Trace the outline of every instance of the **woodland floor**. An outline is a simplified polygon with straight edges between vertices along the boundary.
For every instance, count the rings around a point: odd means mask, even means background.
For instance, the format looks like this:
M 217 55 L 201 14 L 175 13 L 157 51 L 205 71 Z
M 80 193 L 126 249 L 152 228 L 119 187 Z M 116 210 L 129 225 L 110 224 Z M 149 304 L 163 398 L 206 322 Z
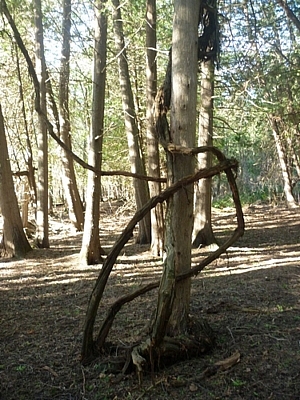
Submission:
M 84 368 L 79 362 L 83 323 L 88 300 L 100 266 L 83 267 L 78 261 L 81 234 L 73 231 L 65 220 L 57 217 L 51 219 L 51 248 L 46 250 L 35 249 L 23 260 L 0 260 L 0 400 L 7 400 L 144 399 L 279 399 L 300 399 L 300 224 L 299 211 L 256 205 L 245 209 L 246 233 L 228 252 L 193 279 L 192 290 L 191 314 L 207 318 L 217 337 L 216 346 L 211 353 L 198 358 L 185 360 L 157 371 L 154 384 L 146 373 L 140 386 L 135 372 L 125 376 L 119 383 L 114 383 L 114 376 L 110 374 L 108 365 L 99 360 Z M 160 260 L 153 258 L 144 246 L 134 245 L 133 238 L 121 254 L 109 280 L 103 306 L 100 310 L 99 317 L 103 316 L 105 309 L 119 297 L 158 277 L 161 271 Z M 138 340 L 154 309 L 157 292 L 153 291 L 125 307 L 118 315 L 109 339 L 117 345 L 129 344 Z M 115 210 L 106 204 L 103 214 L 102 243 L 108 250 L 130 217 L 121 209 Z M 235 226 L 235 210 L 228 209 L 220 211 L 214 210 L 214 229 L 219 240 L 224 240 Z M 231 356 L 237 351 L 241 354 L 240 361 L 227 370 L 208 376 L 203 372 L 215 363 Z M 205 256 L 202 249 L 194 252 L 195 260 Z

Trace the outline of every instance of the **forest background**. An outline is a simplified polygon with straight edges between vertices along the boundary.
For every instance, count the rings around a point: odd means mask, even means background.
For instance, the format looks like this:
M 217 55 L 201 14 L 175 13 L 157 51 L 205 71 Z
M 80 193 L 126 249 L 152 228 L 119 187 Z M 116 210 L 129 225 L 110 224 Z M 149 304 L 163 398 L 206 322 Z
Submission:
M 299 195 L 298 177 L 300 172 L 298 159 L 299 153 L 299 32 L 278 1 L 220 1 L 218 5 L 221 54 L 215 74 L 214 117 L 214 145 L 220 148 L 227 156 L 234 157 L 239 161 L 238 184 L 243 202 L 251 203 L 257 200 L 276 201 L 284 196 L 284 183 L 281 171 L 288 173 L 288 180 L 296 202 Z M 28 169 L 28 159 L 31 152 L 34 168 L 37 162 L 36 114 L 34 110 L 33 89 L 27 66 L 6 23 L 3 18 L 1 24 L 1 101 L 12 167 L 15 174 Z M 87 162 L 88 135 L 91 125 L 92 93 L 92 74 L 94 35 L 93 25 L 94 13 L 92 3 L 80 1 L 72 4 L 70 55 L 69 108 L 73 152 Z M 106 84 L 102 163 L 102 170 L 130 170 L 121 99 L 118 78 L 117 53 L 114 43 L 114 33 L 108 23 Z M 147 103 L 145 81 L 145 6 L 143 2 L 133 1 L 121 5 L 127 56 L 139 132 L 140 145 L 146 158 L 146 115 Z M 62 5 L 58 2 L 42 1 L 43 15 L 45 58 L 53 95 L 58 102 L 62 39 Z M 172 2 L 161 2 L 157 1 L 157 49 L 158 83 L 163 81 L 171 43 L 172 25 Z M 33 55 L 35 48 L 35 32 L 32 3 L 11 1 L 9 6 L 23 40 L 29 53 Z M 49 139 L 49 193 L 52 204 L 62 204 L 65 198 L 61 182 L 60 153 L 58 144 Z M 108 177 L 102 176 L 102 198 L 133 199 L 132 179 L 120 176 Z M 213 205 L 230 205 L 231 197 L 223 178 L 215 178 L 213 186 Z M 85 202 L 87 177 L 87 171 L 75 163 L 77 182 L 81 197 Z M 25 181 L 19 176 L 15 181 L 18 194 L 22 195 L 19 188 Z M 297 13 L 298 2 L 291 1 L 288 6 Z M 53 109 L 48 96 L 49 119 L 53 118 Z M 108 18 L 110 14 L 108 1 L 107 8 Z

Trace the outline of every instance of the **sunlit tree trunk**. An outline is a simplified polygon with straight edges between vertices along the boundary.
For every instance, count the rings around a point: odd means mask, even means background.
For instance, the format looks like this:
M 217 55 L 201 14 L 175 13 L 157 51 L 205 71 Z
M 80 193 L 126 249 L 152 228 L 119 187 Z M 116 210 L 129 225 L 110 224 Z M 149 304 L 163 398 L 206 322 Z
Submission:
M 207 179 L 202 179 L 195 185 L 195 209 L 194 213 L 195 217 L 193 232 L 193 247 L 207 246 L 215 243 L 215 240 L 211 223 L 211 178 L 205 178 Z M 199 120 L 199 129 L 198 146 L 213 146 L 213 105 L 214 83 L 214 63 L 212 59 L 201 61 L 201 100 Z M 212 162 L 212 156 L 210 152 L 198 154 L 198 168 L 207 168 L 211 166 Z
M 71 23 L 71 0 L 63 0 L 63 19 L 62 26 L 63 42 L 61 54 L 60 79 L 59 86 L 59 98 L 60 132 L 62 141 L 71 149 L 71 134 L 70 127 L 69 104 L 69 87 L 70 65 L 70 43 L 71 39 L 70 35 Z M 83 228 L 84 219 L 83 206 L 79 193 L 77 185 L 73 159 L 67 151 L 61 150 L 62 172 L 62 180 L 65 197 L 67 201 L 69 213 L 69 217 L 77 230 L 81 231 Z
M 219 36 L 217 6 L 216 0 L 212 0 L 208 6 L 206 1 L 200 1 L 199 26 L 198 51 L 198 57 L 201 73 L 200 86 L 201 84 L 200 101 L 199 130 L 199 137 L 198 142 L 199 146 L 212 146 L 213 142 L 213 110 L 214 80 L 215 64 L 218 60 L 219 48 Z M 195 217 L 193 233 L 193 247 L 206 246 L 216 243 L 211 224 L 211 179 L 201 179 L 196 185 L 195 196 Z M 212 160 L 212 153 L 203 153 L 198 155 L 198 164 L 199 168 L 207 168 L 211 166 Z
M 165 256 L 163 275 L 161 281 L 156 315 L 153 325 L 152 335 L 155 341 L 161 342 L 165 332 L 171 335 L 183 334 L 186 330 L 189 316 L 190 290 L 190 278 L 175 285 L 175 276 L 189 270 L 191 266 L 191 245 L 193 221 L 193 186 L 183 188 L 172 197 L 167 206 L 166 227 Z M 172 50 L 172 68 L 171 79 L 172 87 L 171 94 L 170 139 L 176 145 L 191 147 L 195 145 L 197 91 L 197 40 L 199 4 L 197 0 L 186 1 L 178 0 L 174 2 L 175 9 L 173 25 Z M 193 173 L 195 166 L 193 157 L 186 156 L 181 154 L 169 154 L 167 163 L 169 184 L 176 182 L 181 178 Z
M 102 162 L 102 149 L 103 139 L 104 117 L 105 84 L 106 80 L 106 54 L 107 32 L 107 20 L 104 8 L 106 1 L 98 1 L 95 5 L 95 28 L 93 84 L 92 121 L 89 139 L 89 144 L 88 163 L 100 170 Z M 88 181 L 86 197 L 86 211 L 81 252 L 80 256 L 83 261 L 88 264 L 96 264 L 102 262 L 102 250 L 100 245 L 99 230 L 101 190 L 101 176 L 89 170 L 88 175 Z
M 27 239 L 23 230 L 23 225 L 15 192 L 10 164 L 4 125 L 2 110 L 0 105 L 0 207 L 3 218 L 3 237 L 1 241 L 1 247 L 0 252 L 2 256 L 13 257 L 13 256 L 22 257 L 26 255 L 31 249 L 31 247 Z
M 275 142 L 278 156 L 282 174 L 284 187 L 284 192 L 286 200 L 287 205 L 289 208 L 293 208 L 297 207 L 297 205 L 292 192 L 292 188 L 291 179 L 286 158 L 285 150 L 280 136 L 280 132 L 277 121 L 275 116 L 270 116 L 270 122 L 272 127 L 273 135 Z
M 139 133 L 134 105 L 134 101 L 130 78 L 123 30 L 123 25 L 121 15 L 121 8 L 119 0 L 113 0 L 114 10 L 113 14 L 114 30 L 116 49 L 118 53 L 119 77 L 122 99 L 125 122 L 125 128 L 127 137 L 129 152 L 129 158 L 131 166 L 131 172 L 145 175 L 145 167 L 141 152 L 139 137 Z M 142 180 L 134 179 L 134 189 L 137 209 L 139 209 L 146 203 L 149 198 L 148 182 Z M 147 215 L 139 224 L 139 230 L 137 239 L 137 243 L 144 244 L 151 242 L 151 228 L 150 215 Z
M 160 166 L 158 140 L 155 127 L 155 123 L 153 111 L 154 104 L 157 88 L 157 65 L 156 60 L 157 56 L 156 47 L 156 0 L 147 0 L 146 7 L 146 74 L 147 96 L 147 140 L 148 162 L 148 167 L 149 175 L 155 177 L 160 177 Z M 163 215 L 163 209 L 162 204 L 158 204 L 155 208 L 151 210 L 151 247 L 153 255 L 162 255 L 163 245 L 164 226 Z M 161 184 L 157 182 L 149 182 L 149 187 L 150 197 L 157 195 L 161 190 Z
M 36 243 L 38 247 L 47 248 L 49 247 L 49 232 L 48 209 L 48 144 L 46 122 L 42 115 L 38 114 L 37 138 L 38 146 L 38 173 L 37 196 L 37 201 L 36 220 L 37 224 Z M 40 90 L 40 107 L 43 113 L 46 115 L 46 89 L 45 85 L 46 75 L 46 69 L 43 38 L 43 27 L 41 1 L 39 0 L 35 0 L 34 4 L 35 10 L 35 30 L 36 53 L 36 71 L 39 82 Z
M 27 165 L 28 171 L 28 181 L 29 185 L 30 195 L 34 203 L 36 203 L 37 193 L 37 189 L 34 171 L 33 158 L 33 154 L 32 147 L 30 139 L 30 133 L 28 127 L 27 118 L 25 106 L 23 87 L 23 82 L 20 67 L 20 63 L 18 47 L 16 43 L 15 48 L 17 63 L 17 68 L 19 84 L 19 92 L 21 105 L 25 131 L 26 137 L 26 150 L 25 161 Z

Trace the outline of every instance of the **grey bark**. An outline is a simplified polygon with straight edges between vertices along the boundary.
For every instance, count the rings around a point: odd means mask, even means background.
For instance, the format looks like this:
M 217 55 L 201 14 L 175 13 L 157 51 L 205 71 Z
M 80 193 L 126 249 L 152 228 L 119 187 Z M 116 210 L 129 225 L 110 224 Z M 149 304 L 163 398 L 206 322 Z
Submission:
M 37 131 L 38 153 L 38 173 L 37 196 L 37 205 L 36 216 L 37 228 L 35 241 L 38 247 L 47 248 L 49 247 L 49 231 L 48 208 L 48 143 L 46 122 L 42 115 L 38 113 L 38 127 Z M 39 83 L 40 99 L 40 108 L 45 115 L 47 114 L 46 105 L 46 88 L 45 84 L 46 78 L 46 67 L 44 49 L 42 10 L 40 0 L 35 0 L 34 4 L 35 10 L 35 25 L 36 63 L 36 72 Z
M 175 277 L 190 270 L 191 266 L 191 238 L 193 222 L 193 185 L 186 187 L 179 191 L 169 200 L 166 221 L 166 241 L 165 245 L 166 253 L 163 274 L 160 286 L 157 309 L 152 331 L 153 341 L 159 343 L 167 332 L 172 335 L 182 334 L 186 331 L 189 314 L 190 290 L 190 279 L 175 284 Z M 195 143 L 197 90 L 197 47 L 199 2 L 195 0 L 189 2 L 178 0 L 174 2 L 175 10 L 173 24 L 172 50 L 171 95 L 170 140 L 176 145 L 188 147 L 193 147 Z M 168 180 L 170 185 L 183 177 L 192 174 L 195 166 L 193 158 L 182 154 L 168 154 Z
M 95 6 L 95 30 L 94 53 L 93 88 L 92 115 L 92 121 L 89 139 L 89 146 L 88 163 L 93 166 L 101 170 L 104 121 L 104 103 L 105 97 L 106 65 L 107 19 L 104 9 L 106 1 L 98 1 Z M 100 245 L 99 230 L 101 191 L 101 174 L 88 171 L 88 179 L 86 203 L 86 210 L 83 237 L 80 258 L 88 264 L 96 264 L 101 262 L 103 252 Z
M 160 178 L 160 164 L 158 140 L 155 127 L 155 120 L 153 111 L 156 93 L 157 91 L 157 64 L 156 60 L 157 56 L 156 45 L 156 0 L 147 0 L 146 5 L 146 76 L 147 98 L 147 141 L 148 163 L 148 172 L 150 176 Z M 163 206 L 159 203 L 156 207 L 151 210 L 151 249 L 153 254 L 157 256 L 162 255 L 164 234 L 164 225 Z M 150 197 L 152 197 L 159 194 L 161 190 L 161 184 L 158 182 L 149 182 L 149 187 Z
M 59 102 L 60 132 L 62 141 L 71 149 L 71 134 L 69 108 L 69 87 L 70 65 L 70 48 L 71 10 L 71 0 L 63 0 L 63 11 L 62 32 L 63 40 L 61 54 L 60 76 L 59 87 Z M 83 229 L 84 220 L 83 205 L 79 193 L 76 178 L 73 159 L 69 153 L 61 149 L 62 173 L 62 181 L 65 197 L 67 201 L 70 220 L 79 232 Z
M 211 186 L 212 182 L 211 177 L 198 181 L 195 187 L 195 208 L 194 215 L 195 217 L 193 231 L 193 247 L 208 246 L 216 242 L 215 241 L 211 223 Z M 214 64 L 213 60 L 201 61 L 201 100 L 199 120 L 199 129 L 198 146 L 213 146 L 213 105 L 214 83 Z M 208 151 L 207 153 L 198 154 L 198 168 L 209 168 L 212 164 L 212 154 Z
M 134 105 L 134 101 L 130 78 L 123 29 L 123 25 L 121 13 L 121 8 L 119 0 L 113 0 L 114 9 L 113 14 L 114 27 L 115 43 L 118 54 L 119 76 L 125 122 L 125 128 L 127 137 L 129 152 L 129 158 L 131 166 L 131 172 L 145 175 L 145 166 L 144 164 L 139 141 L 139 133 Z M 148 184 L 144 181 L 133 179 L 134 189 L 137 209 L 140 209 L 149 200 L 149 193 Z M 146 215 L 144 219 L 139 224 L 139 230 L 137 239 L 137 243 L 146 244 L 151 242 L 151 228 L 150 215 Z

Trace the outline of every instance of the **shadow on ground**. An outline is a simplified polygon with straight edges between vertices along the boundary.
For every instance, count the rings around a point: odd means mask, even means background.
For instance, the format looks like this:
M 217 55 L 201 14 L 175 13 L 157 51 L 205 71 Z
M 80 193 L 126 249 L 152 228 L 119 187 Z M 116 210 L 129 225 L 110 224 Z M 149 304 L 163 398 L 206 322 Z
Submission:
M 78 262 L 81 234 L 66 232 L 67 226 L 51 238 L 51 250 L 35 250 L 24 259 L 0 263 L 0 355 L 0 400 L 101 399 L 240 399 L 297 399 L 300 395 L 300 307 L 299 303 L 300 223 L 298 211 L 260 207 L 245 210 L 246 230 L 244 237 L 219 259 L 209 266 L 193 280 L 192 291 L 191 314 L 206 317 L 217 335 L 217 344 L 214 350 L 201 358 L 185 360 L 158 372 L 153 383 L 147 374 L 140 387 L 135 374 L 127 375 L 119 384 L 113 384 L 107 365 L 99 360 L 89 367 L 82 367 L 79 361 L 83 322 L 90 293 L 101 266 L 85 267 Z M 144 246 L 136 246 L 132 240 L 120 255 L 110 278 L 102 305 L 99 310 L 99 321 L 103 318 L 108 307 L 119 297 L 159 277 L 161 270 L 161 261 L 151 256 Z M 133 343 L 142 335 L 155 306 L 157 292 L 153 291 L 134 301 L 122 309 L 115 322 L 109 340 L 121 345 Z M 231 210 L 214 213 L 214 229 L 219 241 L 225 240 L 234 227 L 235 217 Z M 102 231 L 102 243 L 109 249 L 127 219 L 111 215 L 106 218 Z M 203 372 L 209 366 L 232 355 L 237 350 L 241 355 L 240 362 L 228 370 L 204 377 Z M 205 256 L 205 250 L 194 251 L 193 259 L 196 263 Z

